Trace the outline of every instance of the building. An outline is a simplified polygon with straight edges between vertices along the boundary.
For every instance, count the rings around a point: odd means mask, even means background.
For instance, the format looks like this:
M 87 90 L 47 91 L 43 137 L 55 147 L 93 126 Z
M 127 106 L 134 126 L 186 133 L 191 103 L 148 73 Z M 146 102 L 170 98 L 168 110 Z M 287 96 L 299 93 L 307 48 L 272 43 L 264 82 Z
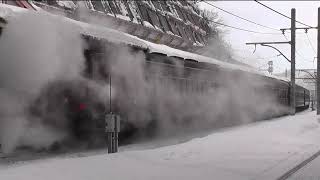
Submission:
M 89 23 L 93 23 L 109 27 L 138 37 L 155 43 L 164 44 L 176 48 L 192 52 L 195 52 L 206 45 L 208 42 L 207 38 L 210 31 L 210 28 L 206 20 L 202 17 L 199 9 L 197 6 L 196 1 L 176 0 L 138 0 L 119 0 L 115 1 L 101 0 L 70 1 L 66 0 L 35 0 L 31 1 L 21 0 L 12 1 L 2 0 L 0 2 L 14 5 L 26 8 L 37 10 L 39 7 L 49 12 L 57 14 L 63 14 L 68 17 L 77 20 Z

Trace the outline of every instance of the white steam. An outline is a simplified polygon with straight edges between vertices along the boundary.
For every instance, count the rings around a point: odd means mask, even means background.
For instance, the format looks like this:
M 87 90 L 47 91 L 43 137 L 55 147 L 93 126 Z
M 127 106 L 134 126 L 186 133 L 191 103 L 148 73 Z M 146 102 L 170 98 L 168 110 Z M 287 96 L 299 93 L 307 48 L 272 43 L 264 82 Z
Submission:
M 286 108 L 279 106 L 275 95 L 265 90 L 268 83 L 264 78 L 239 72 L 216 72 L 213 74 L 200 73 L 196 70 L 193 74 L 186 77 L 189 81 L 187 86 L 183 81 L 175 79 L 179 75 L 183 74 L 181 68 L 169 68 L 165 66 L 152 64 L 153 68 L 146 68 L 145 55 L 141 52 L 133 52 L 129 48 L 121 46 L 107 47 L 105 59 L 111 62 L 113 76 L 116 78 L 115 83 L 117 94 L 115 98 L 120 110 L 125 116 L 124 121 L 127 121 L 138 128 L 146 128 L 152 120 L 156 121 L 158 135 L 165 135 L 178 133 L 182 131 L 209 128 L 217 128 L 227 126 L 249 123 L 264 118 L 268 118 L 272 115 L 278 115 L 285 112 Z M 205 79 L 217 82 L 219 86 L 200 93 L 199 89 L 201 80 Z M 161 76 L 169 76 L 169 78 L 161 78 Z M 195 80 L 190 83 L 190 79 Z M 171 70 L 171 74 L 167 72 Z
M 82 49 L 82 42 L 78 32 L 74 32 L 73 28 L 64 23 L 58 18 L 52 17 L 44 13 L 34 12 L 26 12 L 10 18 L 0 38 L 0 52 L 1 56 L 0 67 L 0 82 L 1 86 L 0 93 L 1 100 L 0 109 L 0 142 L 4 151 L 9 152 L 18 145 L 23 144 L 31 144 L 37 146 L 47 145 L 63 136 L 60 132 L 56 132 L 49 128 L 42 126 L 41 121 L 33 118 L 27 112 L 28 105 L 40 92 L 49 82 L 61 79 L 74 79 L 79 77 L 79 73 L 82 71 L 84 59 Z
M 10 18 L 0 38 L 0 96 L 1 100 L 0 109 L 0 143 L 4 152 L 9 152 L 18 146 L 25 145 L 36 147 L 46 147 L 56 141 L 60 141 L 68 135 L 68 120 L 64 113 L 64 108 L 61 104 L 59 96 L 64 89 L 68 89 L 80 99 L 92 104 L 102 103 L 106 108 L 109 93 L 107 80 L 99 79 L 100 67 L 95 69 L 93 73 L 95 80 L 88 80 L 82 76 L 84 69 L 85 61 L 83 55 L 84 46 L 80 34 L 76 29 L 59 18 L 42 13 L 29 12 Z M 159 76 L 180 76 L 185 73 L 181 68 L 171 68 L 171 74 L 167 73 L 168 67 L 151 65 L 155 67 L 146 70 L 145 54 L 141 51 L 133 52 L 130 48 L 119 45 L 106 47 L 104 55 L 100 60 L 105 67 L 105 74 L 112 73 L 112 82 L 113 99 L 112 103 L 114 111 L 121 113 L 123 124 L 128 123 L 139 129 L 148 128 L 151 122 L 156 122 L 156 129 L 158 134 L 165 135 L 187 130 L 220 127 L 252 122 L 271 113 L 277 114 L 283 110 L 278 107 L 274 97 L 270 93 L 261 91 L 267 83 L 260 78 L 240 73 L 230 74 L 217 72 L 213 74 L 199 73 L 193 73 L 185 78 L 192 79 L 198 79 L 214 81 L 220 86 L 201 93 L 194 91 L 202 85 L 193 86 L 184 84 L 173 79 L 163 78 L 159 79 Z M 35 117 L 30 112 L 30 106 L 37 106 L 36 110 L 39 116 Z M 95 114 L 101 113 L 92 106 L 91 111 Z M 89 89 L 89 97 L 85 89 Z

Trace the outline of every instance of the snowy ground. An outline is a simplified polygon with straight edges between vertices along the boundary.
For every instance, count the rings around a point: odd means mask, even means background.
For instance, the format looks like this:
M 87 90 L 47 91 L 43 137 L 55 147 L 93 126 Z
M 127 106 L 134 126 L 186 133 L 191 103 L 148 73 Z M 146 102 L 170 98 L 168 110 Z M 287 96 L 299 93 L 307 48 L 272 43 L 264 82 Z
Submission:
M 320 178 L 320 174 L 319 170 L 320 164 L 320 158 L 318 157 L 305 166 L 303 167 L 297 172 L 290 177 L 289 180 L 319 180 Z
M 116 154 L 106 154 L 103 152 L 88 156 L 68 156 L 28 162 L 16 164 L 8 166 L 1 166 L 0 173 L 0 179 L 7 180 L 17 179 L 48 180 L 74 180 L 92 180 L 111 179 L 128 180 L 137 179 L 141 180 L 146 179 L 160 180 L 177 179 L 192 180 L 196 179 L 247 180 L 276 179 L 286 171 L 290 169 L 313 153 L 320 149 L 320 127 L 314 112 L 305 111 L 296 115 L 276 119 L 272 121 L 261 122 L 217 132 L 179 144 L 157 147 L 158 143 L 154 143 L 154 146 L 147 144 L 134 147 L 122 147 L 121 152 Z

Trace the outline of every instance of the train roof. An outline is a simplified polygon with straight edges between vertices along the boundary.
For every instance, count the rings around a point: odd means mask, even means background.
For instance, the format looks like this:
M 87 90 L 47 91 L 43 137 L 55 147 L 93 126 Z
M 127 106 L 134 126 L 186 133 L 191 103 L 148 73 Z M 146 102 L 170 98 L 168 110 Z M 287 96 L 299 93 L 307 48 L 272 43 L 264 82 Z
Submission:
M 260 72 L 253 68 L 241 65 L 233 64 L 226 62 L 221 61 L 213 58 L 204 56 L 189 52 L 173 48 L 162 44 L 158 44 L 154 43 L 144 40 L 132 35 L 122 32 L 99 25 L 78 21 L 62 16 L 55 15 L 47 12 L 40 9 L 39 11 L 43 12 L 43 15 L 54 16 L 62 18 L 62 19 L 78 28 L 79 32 L 84 35 L 88 35 L 96 38 L 103 39 L 113 42 L 118 43 L 122 43 L 138 47 L 142 49 L 147 50 L 151 53 L 159 53 L 164 54 L 170 57 L 180 57 L 184 59 L 190 59 L 194 60 L 198 62 L 203 62 L 213 64 L 221 67 L 226 69 L 235 70 L 239 70 L 252 73 L 257 74 L 271 78 L 286 82 L 290 82 L 290 79 L 276 76 Z M 0 4 L 0 17 L 1 17 L 7 20 L 10 16 L 14 16 L 14 14 L 21 13 L 29 11 L 26 9 L 4 4 Z

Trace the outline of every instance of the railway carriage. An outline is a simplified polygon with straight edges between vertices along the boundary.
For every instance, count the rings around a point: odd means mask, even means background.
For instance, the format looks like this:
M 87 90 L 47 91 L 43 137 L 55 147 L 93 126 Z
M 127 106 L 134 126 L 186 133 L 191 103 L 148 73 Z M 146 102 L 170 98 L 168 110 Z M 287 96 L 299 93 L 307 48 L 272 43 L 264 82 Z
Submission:
M 54 104 L 60 103 L 59 109 L 64 112 L 68 122 L 68 128 L 72 131 L 74 136 L 82 141 L 102 143 L 104 135 L 104 115 L 108 109 L 121 115 L 122 119 L 120 138 L 129 137 L 138 132 L 147 133 L 151 135 L 166 125 L 168 118 L 173 129 L 196 127 L 200 120 L 206 121 L 214 115 L 215 120 L 204 125 L 206 128 L 219 127 L 241 124 L 244 122 L 237 121 L 244 111 L 248 111 L 253 120 L 259 120 L 282 115 L 288 113 L 290 92 L 289 81 L 272 76 L 267 76 L 245 66 L 226 63 L 207 57 L 175 49 L 162 45 L 151 43 L 130 35 L 105 28 L 76 21 L 65 18 L 66 23 L 70 23 L 79 31 L 79 35 L 87 45 L 83 52 L 85 58 L 83 74 L 83 79 L 72 82 L 54 82 L 47 86 L 30 107 L 31 114 L 38 117 L 48 119 L 45 113 L 41 113 L 39 104 L 54 101 Z M 297 85 L 296 96 L 296 110 L 302 110 L 309 108 L 310 94 L 309 90 Z M 97 91 L 87 84 L 87 79 L 99 85 L 109 85 L 114 91 L 114 96 L 104 99 L 98 98 Z M 56 107 L 46 107 L 49 110 Z M 237 106 L 244 106 L 241 110 Z M 110 106 L 108 102 L 111 98 Z
M 212 63 L 201 61 L 202 56 L 197 55 L 186 52 L 182 52 L 180 50 L 168 49 L 167 53 L 162 49 L 157 49 L 157 45 L 147 42 L 149 47 L 145 48 L 137 45 L 120 44 L 110 42 L 105 38 L 94 38 L 90 36 L 85 36 L 87 40 L 94 44 L 103 44 L 112 49 L 119 49 L 119 46 L 127 46 L 133 52 L 138 53 L 142 53 L 144 58 L 142 62 L 143 74 L 146 81 L 152 86 L 153 90 L 145 95 L 151 95 L 156 89 L 173 87 L 177 91 L 182 94 L 186 95 L 185 97 L 197 95 L 202 96 L 208 94 L 209 91 L 213 92 L 217 92 L 222 88 L 238 88 L 234 86 L 228 86 L 226 81 L 230 80 L 235 81 L 242 81 L 247 79 L 260 83 L 252 86 L 250 91 L 255 92 L 261 96 L 257 102 L 263 104 L 268 99 L 272 99 L 283 109 L 279 110 L 267 110 L 257 116 L 255 120 L 271 118 L 289 113 L 289 109 L 290 101 L 289 102 L 290 93 L 289 82 L 272 76 L 267 76 L 251 70 L 250 68 L 236 65 L 232 65 L 221 63 Z M 309 103 L 310 99 L 308 90 L 298 85 L 297 84 L 296 97 L 296 110 L 303 110 L 309 107 Z M 108 61 L 108 52 L 95 52 L 100 55 L 106 53 L 101 60 Z M 121 102 L 117 108 L 120 114 L 127 114 L 122 108 Z M 157 115 L 153 114 L 151 118 L 158 123 L 162 119 L 157 119 Z M 180 56 L 179 54 L 183 54 L 188 53 L 189 57 Z M 221 126 L 228 124 L 237 124 L 237 122 L 228 122 Z M 152 106 L 148 106 L 150 112 L 152 112 Z M 124 127 L 127 127 L 126 120 L 124 120 Z M 103 51 L 108 48 L 105 47 L 100 49 Z M 101 62 L 94 60 L 93 64 Z M 104 80 L 108 80 L 107 76 L 111 74 L 107 74 Z M 204 57 L 206 61 L 211 58 Z M 109 70 L 103 70 L 104 73 Z M 130 125 L 131 128 L 136 125 Z M 98 67 L 97 64 L 92 66 Z M 88 49 L 87 51 L 92 51 Z M 232 92 L 236 93 L 237 91 Z

